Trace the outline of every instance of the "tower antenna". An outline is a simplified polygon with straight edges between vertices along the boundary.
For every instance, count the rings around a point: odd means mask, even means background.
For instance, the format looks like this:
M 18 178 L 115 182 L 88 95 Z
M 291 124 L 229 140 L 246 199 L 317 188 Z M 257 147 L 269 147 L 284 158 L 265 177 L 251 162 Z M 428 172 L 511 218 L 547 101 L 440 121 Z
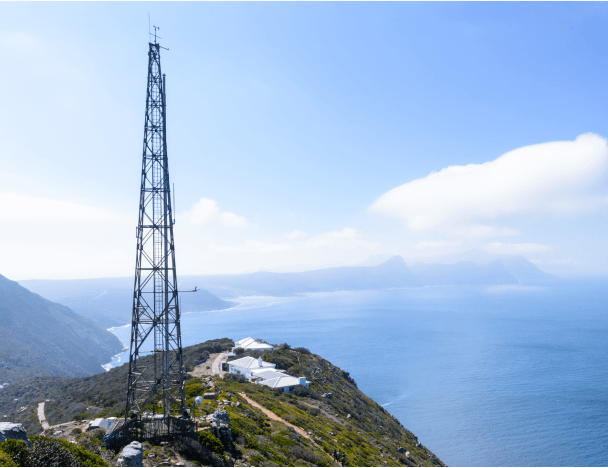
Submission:
M 133 435 L 140 433 L 152 438 L 171 437 L 178 435 L 196 437 L 196 425 L 188 417 L 186 407 L 179 303 L 175 256 L 174 221 L 169 173 L 166 132 L 166 76 L 161 72 L 160 47 L 155 33 L 155 43 L 149 43 L 149 56 L 139 210 L 139 219 L 136 234 L 137 241 L 129 365 L 125 413 L 125 419 L 111 431 L 106 446 L 118 446 L 133 439 Z M 152 415 L 160 405 L 162 409 L 161 414 Z

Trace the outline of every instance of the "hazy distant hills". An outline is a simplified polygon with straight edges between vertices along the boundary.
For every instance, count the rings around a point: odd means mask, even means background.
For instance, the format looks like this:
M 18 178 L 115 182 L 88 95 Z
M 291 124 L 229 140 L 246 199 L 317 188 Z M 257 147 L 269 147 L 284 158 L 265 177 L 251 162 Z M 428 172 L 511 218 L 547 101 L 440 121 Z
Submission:
M 522 257 L 506 257 L 483 264 L 479 264 L 471 261 L 462 261 L 451 264 L 439 263 L 416 263 L 408 267 L 401 256 L 394 256 L 372 267 L 373 260 L 362 265 L 321 269 L 303 272 L 286 273 L 261 272 L 236 275 L 205 275 L 188 277 L 188 281 L 195 282 L 220 295 L 286 295 L 299 293 L 350 290 L 401 288 L 406 287 L 448 285 L 478 285 L 521 284 L 546 280 L 553 278 Z
M 417 263 L 411 266 L 412 270 L 421 283 L 426 286 L 443 285 L 477 285 L 500 284 L 515 284 L 519 283 L 518 279 L 507 271 L 504 264 L 500 261 L 495 261 L 485 265 L 478 265 L 472 262 L 463 262 L 465 261 L 454 264 L 443 264 L 435 263 L 429 264 Z
M 101 365 L 110 361 L 112 356 L 124 349 L 118 338 L 100 326 L 74 312 L 67 307 L 47 300 L 0 275 L 0 383 L 10 383 L 23 378 L 42 375 L 69 376 L 85 376 L 103 372 Z
M 396 256 L 374 267 L 354 266 L 329 268 L 302 272 L 288 273 L 260 272 L 236 275 L 211 275 L 189 276 L 188 281 L 196 282 L 206 288 L 219 293 L 238 295 L 286 295 L 298 293 L 349 290 L 396 288 L 420 285 L 418 279 L 407 266 L 401 257 Z
M 447 285 L 463 286 L 474 285 L 528 284 L 553 278 L 522 257 L 487 257 L 483 252 L 476 255 L 480 261 L 455 261 L 444 263 L 426 263 L 418 262 L 408 266 L 401 256 L 376 256 L 362 265 L 328 268 L 293 273 L 263 272 L 227 275 L 200 275 L 180 276 L 179 283 L 181 312 L 193 312 L 226 309 L 236 304 L 220 298 L 230 298 L 259 295 L 280 296 L 313 292 L 321 292 Z M 77 280 L 36 280 L 20 281 L 22 285 L 46 298 L 66 305 L 78 313 L 105 327 L 120 326 L 130 323 L 132 311 L 133 278 L 100 278 Z M 194 293 L 186 292 L 196 287 L 203 288 Z
M 96 279 L 66 280 L 33 280 L 19 281 L 22 285 L 46 298 L 68 306 L 79 314 L 97 323 L 106 328 L 124 325 L 131 322 L 132 317 L 134 278 L 98 278 Z M 232 307 L 233 303 L 221 299 L 208 291 L 199 289 L 196 293 L 183 292 L 180 296 L 181 312 L 216 310 Z M 180 280 L 179 285 L 180 290 L 192 290 L 196 284 Z

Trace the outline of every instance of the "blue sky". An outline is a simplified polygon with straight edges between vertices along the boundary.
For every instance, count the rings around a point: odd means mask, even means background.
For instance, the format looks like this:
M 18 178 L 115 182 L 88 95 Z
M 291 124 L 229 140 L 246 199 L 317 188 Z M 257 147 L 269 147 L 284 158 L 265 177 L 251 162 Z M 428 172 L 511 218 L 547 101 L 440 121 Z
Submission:
M 69 278 L 129 275 L 133 273 L 147 65 L 148 13 L 160 29 L 163 71 L 167 74 L 168 140 L 171 177 L 175 184 L 178 219 L 176 231 L 178 269 L 183 273 L 226 273 L 265 269 L 286 270 L 358 263 L 374 254 L 400 254 L 407 258 L 425 258 L 477 249 L 494 254 L 522 254 L 546 271 L 561 273 L 607 273 L 608 255 L 605 241 L 608 199 L 606 183 L 607 145 L 608 5 L 601 3 L 440 3 L 252 3 L 118 3 L 4 3 L 0 3 L 0 85 L 4 93 L 0 123 L 1 201 L 4 206 L 0 273 L 11 278 Z

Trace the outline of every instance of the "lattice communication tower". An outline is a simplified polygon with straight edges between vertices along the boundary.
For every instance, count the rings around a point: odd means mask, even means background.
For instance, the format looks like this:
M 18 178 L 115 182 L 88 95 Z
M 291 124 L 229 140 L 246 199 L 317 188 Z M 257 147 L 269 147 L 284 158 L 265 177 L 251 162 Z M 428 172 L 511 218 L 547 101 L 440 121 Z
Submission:
M 185 417 L 185 402 L 180 317 L 175 260 L 172 206 L 167 152 L 165 75 L 161 74 L 160 52 L 161 46 L 155 41 L 149 44 L 149 55 L 147 89 L 138 227 L 136 232 L 137 246 L 127 397 L 125 418 L 145 417 L 153 411 L 163 415 L 167 422 L 172 414 Z

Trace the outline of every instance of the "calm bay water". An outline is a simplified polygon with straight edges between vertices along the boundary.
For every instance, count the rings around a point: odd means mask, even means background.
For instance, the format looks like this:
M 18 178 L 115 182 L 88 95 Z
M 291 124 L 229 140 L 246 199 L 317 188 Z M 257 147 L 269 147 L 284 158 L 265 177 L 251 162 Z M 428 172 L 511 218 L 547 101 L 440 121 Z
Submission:
M 286 342 L 293 346 L 304 346 L 351 373 L 361 390 L 391 412 L 446 464 L 463 466 L 608 466 L 608 279 L 584 280 L 558 280 L 546 286 L 530 287 L 441 287 L 395 290 L 325 293 L 285 298 L 240 298 L 241 305 L 229 310 L 187 314 L 182 317 L 182 334 L 184 347 L 221 336 L 237 339 L 253 336 L 275 343 Z M 111 329 L 126 345 L 129 341 L 130 327 Z M 118 357 L 124 362 L 129 352 Z

